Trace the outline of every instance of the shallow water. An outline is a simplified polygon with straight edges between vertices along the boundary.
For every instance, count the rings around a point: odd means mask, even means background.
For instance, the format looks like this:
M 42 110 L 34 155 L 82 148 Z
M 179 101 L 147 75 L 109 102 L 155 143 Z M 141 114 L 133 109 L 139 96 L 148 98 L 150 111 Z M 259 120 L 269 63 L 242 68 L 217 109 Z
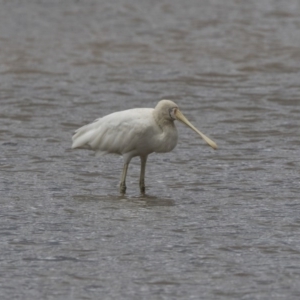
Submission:
M 300 261 L 299 142 L 300 52 L 300 6 L 298 1 L 137 1 L 1 1 L 0 6 L 0 169 L 0 224 L 0 299 L 200 299 L 300 299 Z M 173 99 L 194 125 L 218 143 L 219 151 L 212 151 L 194 132 L 177 123 L 180 136 L 177 148 L 169 154 L 154 154 L 149 157 L 146 173 L 147 194 L 141 197 L 138 186 L 139 160 L 135 158 L 129 168 L 126 196 L 119 196 L 118 185 L 123 161 L 117 157 L 95 158 L 89 151 L 70 150 L 72 132 L 77 128 L 110 112 L 136 107 L 153 107 L 162 98 Z

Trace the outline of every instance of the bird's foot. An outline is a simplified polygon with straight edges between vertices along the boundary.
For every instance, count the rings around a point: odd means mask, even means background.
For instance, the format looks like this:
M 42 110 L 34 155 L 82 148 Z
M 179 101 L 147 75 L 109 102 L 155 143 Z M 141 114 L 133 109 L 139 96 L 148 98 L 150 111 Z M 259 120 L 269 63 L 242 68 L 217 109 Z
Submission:
M 120 192 L 121 194 L 125 194 L 126 192 L 126 187 L 125 183 L 121 183 L 120 186 Z
M 146 190 L 145 185 L 145 183 L 143 182 L 141 183 L 140 184 L 140 190 L 141 194 L 145 194 L 145 188 Z

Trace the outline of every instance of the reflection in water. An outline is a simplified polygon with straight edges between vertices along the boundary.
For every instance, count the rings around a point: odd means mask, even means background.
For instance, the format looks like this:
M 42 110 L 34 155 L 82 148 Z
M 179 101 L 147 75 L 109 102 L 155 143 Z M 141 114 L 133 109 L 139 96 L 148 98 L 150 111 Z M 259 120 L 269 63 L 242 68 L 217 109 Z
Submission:
M 147 206 L 173 206 L 175 205 L 175 201 L 171 199 L 148 195 L 147 194 L 145 195 L 141 195 L 137 197 L 129 198 L 126 200 L 131 200 L 135 203 L 141 204 Z
M 299 299 L 299 180 L 299 96 L 300 11 L 298 1 L 196 1 L 94 1 L 39 1 L 2 1 L 0 12 L 0 103 L 0 179 L 1 207 L 0 211 L 1 299 L 99 299 L 198 299 L 201 294 L 206 299 L 270 299 Z M 117 191 L 121 161 L 116 157 L 96 158 L 88 153 L 70 151 L 71 133 L 82 124 L 109 113 L 134 107 L 153 107 L 161 99 L 172 99 L 181 107 L 190 121 L 218 142 L 219 151 L 213 152 L 185 127 L 178 124 L 179 137 L 177 149 L 166 155 L 149 155 L 146 173 L 147 195 L 138 195 L 139 160 L 133 160 L 128 173 L 128 195 L 120 196 Z
M 71 197 L 76 201 L 83 202 L 94 201 L 92 202 L 97 201 L 109 203 L 112 205 L 116 202 L 116 208 L 117 210 L 120 206 L 119 207 L 120 202 L 127 202 L 130 204 L 136 204 L 142 206 L 173 206 L 175 205 L 175 201 L 171 199 L 167 198 L 163 198 L 155 196 L 145 194 L 137 195 L 139 196 L 119 195 L 98 195 L 84 194 L 82 195 L 78 195 Z

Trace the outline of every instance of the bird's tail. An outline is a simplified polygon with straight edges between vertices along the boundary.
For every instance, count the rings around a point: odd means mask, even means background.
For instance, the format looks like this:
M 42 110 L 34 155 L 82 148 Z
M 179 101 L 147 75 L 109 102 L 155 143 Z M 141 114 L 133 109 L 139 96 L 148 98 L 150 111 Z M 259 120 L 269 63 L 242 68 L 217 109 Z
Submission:
M 73 140 L 72 147 L 73 149 L 76 148 L 91 149 L 90 144 L 89 144 L 93 136 L 94 136 L 95 130 L 92 125 L 94 124 L 92 123 L 87 125 L 86 125 L 76 130 L 73 136 L 72 137 L 72 142 Z

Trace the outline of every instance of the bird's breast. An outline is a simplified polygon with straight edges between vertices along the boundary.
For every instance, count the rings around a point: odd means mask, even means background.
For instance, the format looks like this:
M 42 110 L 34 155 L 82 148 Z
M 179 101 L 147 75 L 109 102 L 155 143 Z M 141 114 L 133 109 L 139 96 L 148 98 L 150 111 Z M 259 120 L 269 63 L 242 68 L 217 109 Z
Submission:
M 174 124 L 173 123 L 165 127 L 164 125 L 164 127 L 161 133 L 160 133 L 156 136 L 156 140 L 154 152 L 158 153 L 162 153 L 169 152 L 173 150 L 177 144 L 178 136 L 177 130 Z

